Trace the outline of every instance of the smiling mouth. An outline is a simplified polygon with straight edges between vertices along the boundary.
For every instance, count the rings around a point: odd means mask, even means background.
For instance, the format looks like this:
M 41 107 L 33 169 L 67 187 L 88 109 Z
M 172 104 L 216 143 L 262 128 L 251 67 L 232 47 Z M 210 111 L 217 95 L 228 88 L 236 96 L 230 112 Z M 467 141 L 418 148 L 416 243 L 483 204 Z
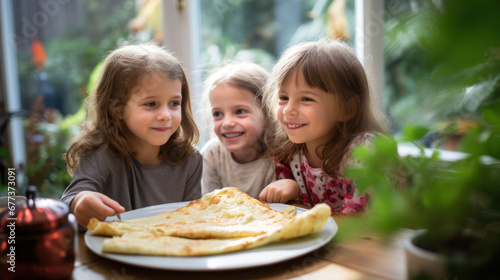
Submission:
M 239 133 L 231 133 L 221 134 L 225 137 L 223 138 L 235 138 L 240 136 L 244 134 L 245 133 L 241 132 Z
M 151 128 L 154 130 L 160 132 L 164 132 L 168 130 L 170 128 L 168 127 L 164 127 L 160 128 Z
M 286 127 L 290 129 L 295 129 L 305 126 L 305 124 L 299 124 L 285 123 Z

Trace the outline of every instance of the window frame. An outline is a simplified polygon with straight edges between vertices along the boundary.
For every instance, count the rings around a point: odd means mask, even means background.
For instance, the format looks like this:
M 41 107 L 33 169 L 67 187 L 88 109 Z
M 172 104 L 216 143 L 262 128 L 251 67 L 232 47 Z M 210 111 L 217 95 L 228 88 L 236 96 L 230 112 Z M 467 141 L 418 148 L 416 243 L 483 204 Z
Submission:
M 16 41 L 14 29 L 13 8 L 11 1 L 1 1 L 0 4 L 1 23 L 0 38 L 1 44 L 0 69 L 1 79 L 4 83 L 2 89 L 2 100 L 6 107 L 2 109 L 6 112 L 17 112 L 22 109 L 20 95 L 17 59 Z M 25 137 L 22 119 L 18 117 L 12 117 L 10 120 L 8 137 L 9 139 L 11 159 L 16 174 L 17 186 L 21 186 L 23 181 L 24 175 L 23 167 L 26 163 Z

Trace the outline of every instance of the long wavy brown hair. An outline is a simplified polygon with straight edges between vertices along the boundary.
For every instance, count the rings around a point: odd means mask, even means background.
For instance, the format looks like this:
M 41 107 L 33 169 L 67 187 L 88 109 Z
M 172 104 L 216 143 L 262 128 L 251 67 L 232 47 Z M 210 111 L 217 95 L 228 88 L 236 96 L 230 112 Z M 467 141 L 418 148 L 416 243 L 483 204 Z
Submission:
M 160 149 L 159 157 L 174 165 L 181 163 L 192 153 L 199 138 L 199 132 L 194 120 L 191 107 L 190 92 L 185 74 L 179 62 L 171 53 L 154 43 L 124 45 L 110 53 L 105 60 L 97 84 L 84 101 L 84 107 L 86 111 L 86 118 L 82 124 L 80 134 L 73 138 L 67 151 L 64 156 L 67 163 L 68 173 L 73 174 L 79 163 L 80 159 L 84 153 L 102 146 L 113 154 L 125 160 L 128 166 L 137 153 L 131 146 L 133 135 L 121 117 L 125 107 L 130 97 L 132 88 L 138 84 L 142 78 L 155 74 L 159 74 L 180 81 L 182 85 L 181 89 L 182 99 L 181 103 L 182 117 L 181 123 L 178 129 Z
M 276 160 L 287 162 L 291 161 L 294 155 L 304 148 L 305 143 L 295 144 L 289 140 L 276 115 L 279 88 L 287 82 L 292 75 L 302 74 L 308 86 L 321 89 L 329 94 L 336 95 L 341 115 L 346 113 L 350 110 L 356 112 L 348 120 L 337 124 L 336 136 L 322 146 L 322 153 L 319 149 L 315 151 L 323 161 L 323 170 L 330 175 L 335 175 L 342 162 L 344 156 L 348 151 L 350 143 L 358 136 L 366 132 L 377 133 L 386 131 L 386 119 L 371 96 L 367 77 L 363 67 L 350 48 L 346 43 L 336 40 L 322 39 L 318 41 L 301 43 L 291 47 L 286 50 L 271 70 L 269 81 L 266 87 L 265 98 L 266 102 L 270 107 L 271 117 L 275 119 L 273 128 L 266 130 L 265 138 L 266 144 Z

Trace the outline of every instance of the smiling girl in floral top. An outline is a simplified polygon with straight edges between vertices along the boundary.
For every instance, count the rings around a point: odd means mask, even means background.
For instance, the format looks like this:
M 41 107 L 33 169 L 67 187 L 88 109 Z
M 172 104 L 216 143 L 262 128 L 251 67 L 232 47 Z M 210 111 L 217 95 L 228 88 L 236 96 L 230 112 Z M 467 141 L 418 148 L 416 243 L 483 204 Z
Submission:
M 276 175 L 278 180 L 268 185 L 258 197 L 263 201 L 284 203 L 290 200 L 300 199 L 301 203 L 311 206 L 320 203 L 326 203 L 331 207 L 333 212 L 345 214 L 362 211 L 366 208 L 366 196 L 358 196 L 355 191 L 354 182 L 343 175 L 347 165 L 355 164 L 349 155 L 353 147 L 367 144 L 374 133 L 384 132 L 383 114 L 378 111 L 371 100 L 367 78 L 364 69 L 349 47 L 343 42 L 323 39 L 317 42 L 303 43 L 289 48 L 281 57 L 271 71 L 271 78 L 265 98 L 276 121 L 275 129 L 266 130 L 266 142 L 276 161 Z

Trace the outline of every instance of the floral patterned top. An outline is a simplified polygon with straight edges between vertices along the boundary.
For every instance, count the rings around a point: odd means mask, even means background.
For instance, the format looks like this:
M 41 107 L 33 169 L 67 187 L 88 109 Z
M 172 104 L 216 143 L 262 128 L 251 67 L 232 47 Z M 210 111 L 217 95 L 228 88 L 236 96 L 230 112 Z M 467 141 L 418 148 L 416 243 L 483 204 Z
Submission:
M 366 133 L 357 137 L 350 145 L 347 153 L 344 157 L 342 166 L 338 170 L 338 175 L 332 176 L 325 173 L 322 168 L 316 168 L 310 167 L 303 151 L 301 151 L 295 155 L 290 163 L 278 162 L 275 165 L 277 179 L 293 179 L 300 185 L 300 198 L 302 203 L 311 207 L 319 203 L 327 203 L 335 213 L 346 214 L 357 212 L 363 212 L 366 208 L 366 196 L 358 196 L 355 190 L 354 183 L 350 180 L 342 175 L 345 166 L 356 164 L 349 156 L 352 148 L 358 145 L 365 144 L 374 135 Z

